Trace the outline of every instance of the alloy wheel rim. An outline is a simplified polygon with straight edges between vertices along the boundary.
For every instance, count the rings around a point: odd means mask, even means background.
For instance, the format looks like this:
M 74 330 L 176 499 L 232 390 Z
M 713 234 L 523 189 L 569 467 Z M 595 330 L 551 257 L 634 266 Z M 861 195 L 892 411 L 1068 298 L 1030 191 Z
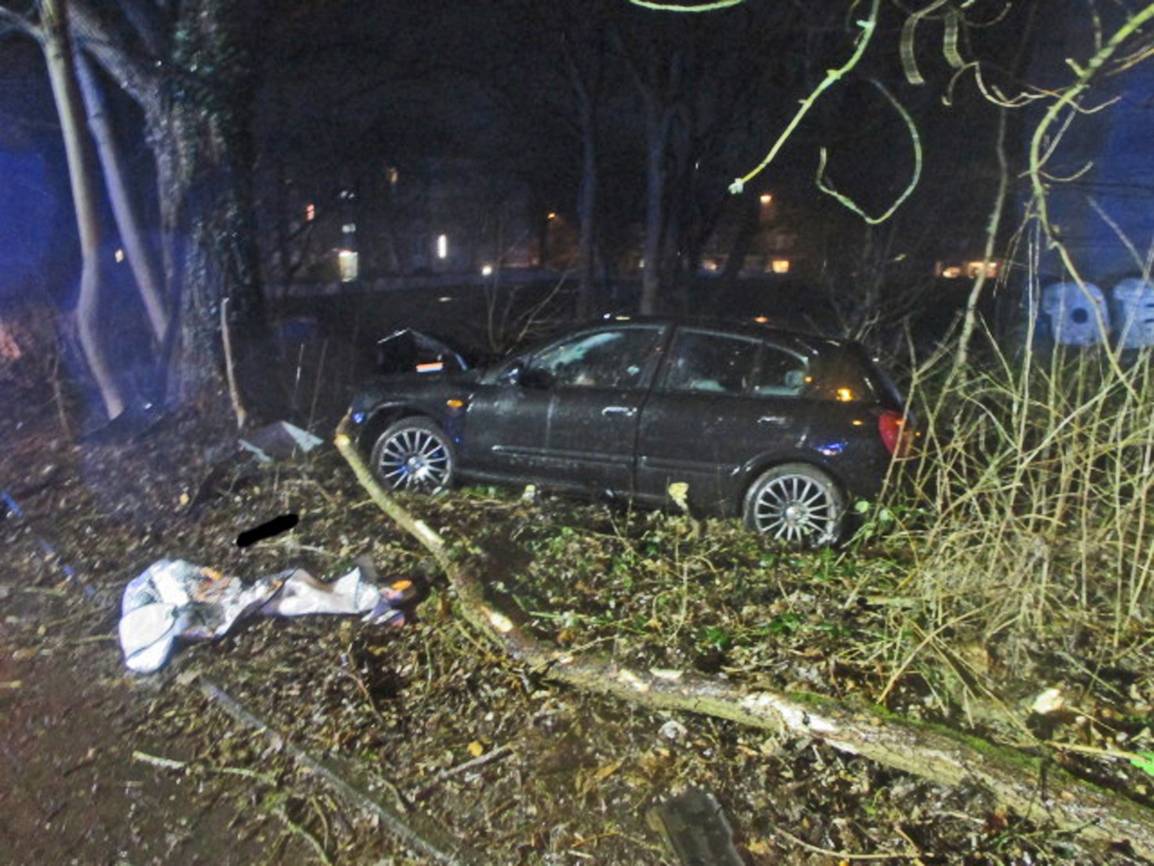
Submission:
M 761 489 L 754 505 L 754 520 L 758 532 L 789 543 L 818 542 L 831 536 L 835 516 L 832 500 L 826 488 L 813 478 L 799 474 L 776 477 Z
M 398 431 L 386 441 L 382 450 L 378 468 L 380 478 L 394 490 L 409 490 L 432 491 L 442 488 L 449 477 L 450 459 L 447 448 L 437 436 L 425 430 L 410 429 Z

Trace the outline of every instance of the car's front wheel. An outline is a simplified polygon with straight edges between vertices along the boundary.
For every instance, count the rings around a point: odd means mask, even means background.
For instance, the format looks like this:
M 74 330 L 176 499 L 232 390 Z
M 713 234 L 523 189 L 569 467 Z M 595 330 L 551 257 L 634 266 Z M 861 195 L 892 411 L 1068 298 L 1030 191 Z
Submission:
M 744 521 L 748 527 L 773 539 L 800 546 L 817 546 L 833 544 L 841 538 L 846 514 L 845 497 L 837 483 L 824 471 L 805 463 L 791 463 L 771 468 L 758 477 L 747 491 L 743 506 Z
M 450 486 L 455 472 L 455 454 L 451 441 L 438 425 L 428 419 L 415 417 L 403 419 L 389 426 L 377 439 L 372 450 L 371 463 L 377 478 L 391 490 L 411 490 L 425 492 L 437 492 Z

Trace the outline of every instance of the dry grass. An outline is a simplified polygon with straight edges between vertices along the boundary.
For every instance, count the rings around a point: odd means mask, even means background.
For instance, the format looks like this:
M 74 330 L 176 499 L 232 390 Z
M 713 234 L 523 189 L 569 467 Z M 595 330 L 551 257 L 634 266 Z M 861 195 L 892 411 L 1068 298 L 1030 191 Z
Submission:
M 952 370 L 948 353 L 918 372 L 910 399 L 923 431 L 921 459 L 890 486 L 888 500 L 898 528 L 888 545 L 911 565 L 899 592 L 913 600 L 892 623 L 890 651 L 897 656 L 937 646 L 940 637 L 963 632 L 1014 657 L 1019 648 L 1064 634 L 1072 650 L 1088 634 L 1119 658 L 1141 642 L 1148 619 L 1154 567 L 1154 470 L 1154 384 L 1149 351 L 1121 356 L 1104 350 L 1059 350 L 1043 355 L 1029 349 L 1017 358 L 1000 352 L 986 335 L 984 356 L 959 370 Z

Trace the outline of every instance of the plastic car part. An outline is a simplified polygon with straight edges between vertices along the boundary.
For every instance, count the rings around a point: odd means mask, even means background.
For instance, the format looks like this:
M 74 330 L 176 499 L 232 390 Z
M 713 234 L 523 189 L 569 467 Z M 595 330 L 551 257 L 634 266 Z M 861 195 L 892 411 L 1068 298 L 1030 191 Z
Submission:
M 436 492 L 447 488 L 452 484 L 456 463 L 456 456 L 450 439 L 435 422 L 423 417 L 408 417 L 395 422 L 379 436 L 372 450 L 371 463 L 374 471 L 383 484 L 394 490 L 411 490 L 423 492 Z
M 807 463 L 788 463 L 771 468 L 758 477 L 748 489 L 743 504 L 744 521 L 748 527 L 773 539 L 799 546 L 819 546 L 832 544 L 840 539 L 845 521 L 845 497 L 837 483 L 824 471 Z

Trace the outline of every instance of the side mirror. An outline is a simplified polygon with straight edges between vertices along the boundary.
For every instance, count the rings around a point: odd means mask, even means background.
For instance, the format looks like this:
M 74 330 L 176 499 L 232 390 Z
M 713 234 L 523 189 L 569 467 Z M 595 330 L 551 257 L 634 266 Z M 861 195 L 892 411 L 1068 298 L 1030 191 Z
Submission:
M 499 373 L 496 380 L 500 385 L 517 386 L 525 388 L 546 389 L 553 385 L 553 377 L 549 372 L 527 366 L 524 360 L 518 359 L 512 362 Z
M 498 375 L 496 380 L 499 384 L 513 386 L 520 385 L 522 381 L 522 377 L 525 371 L 524 361 L 518 359 L 511 363 L 503 370 Z

